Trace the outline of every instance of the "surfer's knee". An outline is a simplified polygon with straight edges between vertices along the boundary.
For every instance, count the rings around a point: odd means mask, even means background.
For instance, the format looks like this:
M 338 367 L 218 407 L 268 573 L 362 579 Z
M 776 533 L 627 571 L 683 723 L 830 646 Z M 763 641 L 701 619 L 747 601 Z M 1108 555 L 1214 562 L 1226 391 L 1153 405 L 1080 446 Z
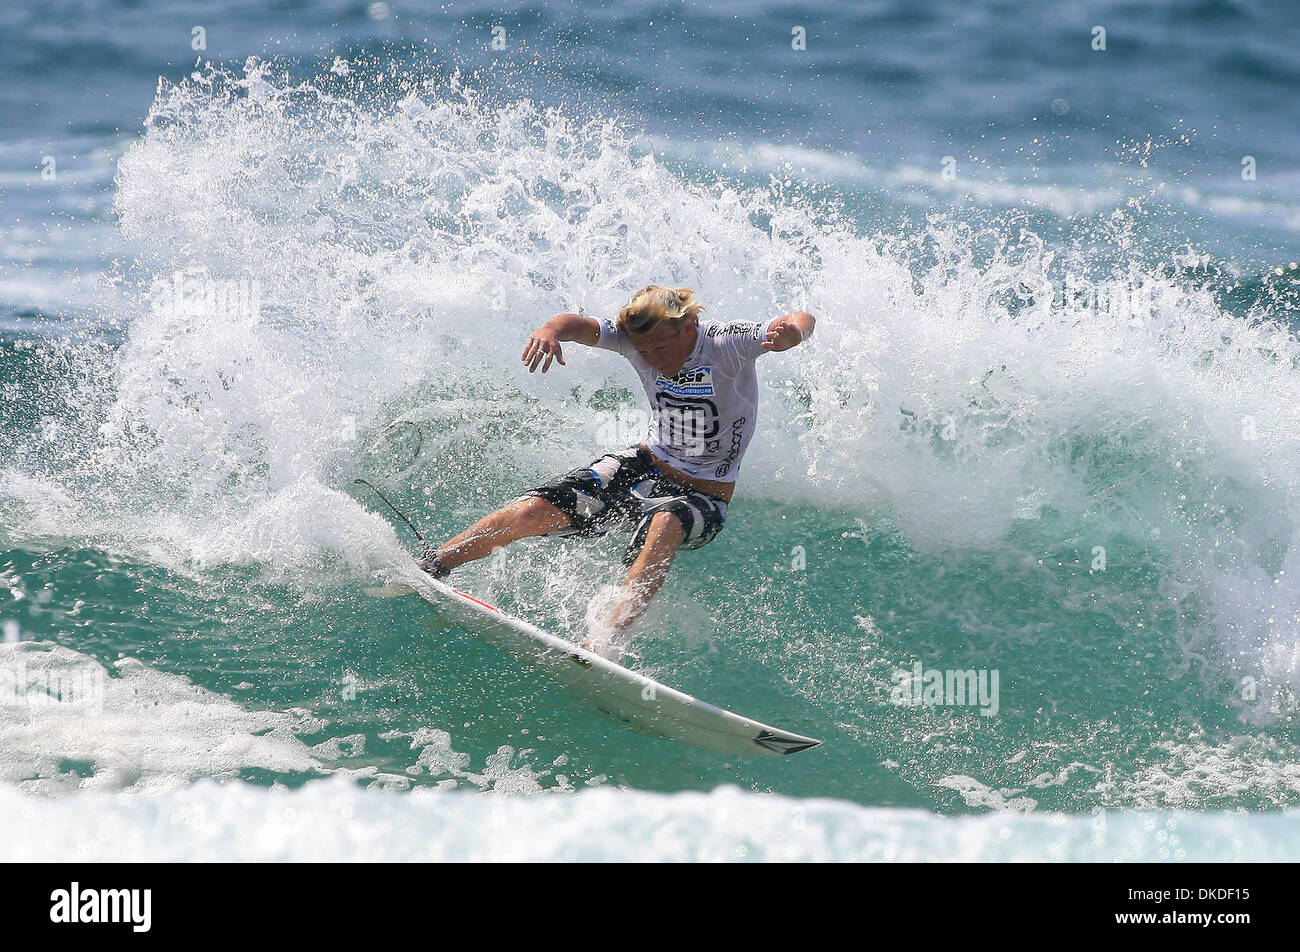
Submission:
M 598 474 L 590 468 L 582 468 L 563 475 L 524 494 L 520 499 L 527 500 L 526 509 L 529 518 L 538 519 L 538 524 L 547 527 L 538 531 L 572 530 L 563 534 L 581 534 L 594 531 L 595 524 L 607 511 L 606 488 Z
M 687 528 L 681 515 L 673 510 L 663 510 L 650 515 L 646 536 L 647 542 L 669 544 L 677 546 L 684 540 Z
M 698 492 L 689 492 L 683 495 L 669 497 L 658 501 L 652 500 L 643 509 L 643 515 L 624 554 L 624 564 L 632 564 L 649 541 L 668 531 L 681 534 L 676 537 L 677 548 L 698 548 L 708 543 L 720 532 L 725 522 L 728 503 Z

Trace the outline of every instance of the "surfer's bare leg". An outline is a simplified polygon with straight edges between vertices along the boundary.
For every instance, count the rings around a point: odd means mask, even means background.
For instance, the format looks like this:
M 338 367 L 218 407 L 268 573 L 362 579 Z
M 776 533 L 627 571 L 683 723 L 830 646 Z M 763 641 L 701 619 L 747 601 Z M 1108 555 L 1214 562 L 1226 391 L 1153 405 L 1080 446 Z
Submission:
M 444 570 L 450 570 L 471 561 L 486 557 L 496 549 L 524 537 L 541 535 L 570 525 L 570 518 L 547 500 L 534 496 L 527 496 L 516 500 L 485 517 L 439 547 L 436 552 L 436 560 Z M 423 559 L 420 563 L 422 568 L 432 564 L 433 559 Z
M 681 520 L 670 512 L 659 512 L 652 518 L 647 535 L 639 554 L 626 575 L 622 589 L 611 606 L 606 611 L 600 623 L 583 644 L 584 648 L 599 651 L 608 647 L 620 647 L 627 627 L 644 613 L 650 602 L 666 580 L 676 553 L 685 535 Z

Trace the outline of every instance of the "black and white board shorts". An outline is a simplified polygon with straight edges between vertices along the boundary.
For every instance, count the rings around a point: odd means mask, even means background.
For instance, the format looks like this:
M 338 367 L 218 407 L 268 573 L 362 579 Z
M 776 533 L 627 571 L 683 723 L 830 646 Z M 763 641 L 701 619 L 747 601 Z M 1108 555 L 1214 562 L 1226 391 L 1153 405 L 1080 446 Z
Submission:
M 524 492 L 520 498 L 535 496 L 548 500 L 571 519 L 570 526 L 548 534 L 556 536 L 600 536 L 620 524 L 637 524 L 623 560 L 630 565 L 640 552 L 654 514 L 663 511 L 671 512 L 681 521 L 684 533 L 681 548 L 695 549 L 704 546 L 720 532 L 725 522 L 728 506 L 724 500 L 685 487 L 664 477 L 648 452 L 638 445 L 615 453 L 605 454 L 586 467 L 573 470 L 537 488 Z

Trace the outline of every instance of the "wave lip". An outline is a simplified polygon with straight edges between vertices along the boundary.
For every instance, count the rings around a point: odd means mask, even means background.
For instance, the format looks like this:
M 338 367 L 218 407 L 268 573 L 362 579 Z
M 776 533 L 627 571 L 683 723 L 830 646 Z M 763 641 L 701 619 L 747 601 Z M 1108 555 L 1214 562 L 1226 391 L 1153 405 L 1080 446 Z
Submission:
M 501 797 L 432 790 L 408 794 L 362 789 L 340 777 L 288 791 L 206 781 L 156 796 L 111 795 L 95 792 L 59 800 L 35 799 L 10 787 L 0 788 L 0 812 L 24 818 L 0 843 L 0 859 L 7 861 L 610 861 L 1127 861 L 1293 861 L 1300 853 L 1300 811 L 1249 815 L 1229 813 L 1100 813 L 1090 816 L 989 814 L 948 819 L 925 811 L 862 807 L 835 800 L 789 798 L 720 787 L 708 793 L 663 794 L 611 789 L 586 790 L 571 796 Z

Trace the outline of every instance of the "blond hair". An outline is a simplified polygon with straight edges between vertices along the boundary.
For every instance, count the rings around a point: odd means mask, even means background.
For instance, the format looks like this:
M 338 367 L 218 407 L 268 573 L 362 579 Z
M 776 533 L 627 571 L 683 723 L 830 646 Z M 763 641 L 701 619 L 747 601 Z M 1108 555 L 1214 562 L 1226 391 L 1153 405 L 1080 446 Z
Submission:
M 638 334 L 650 333 L 661 321 L 695 318 L 705 309 L 696 297 L 693 289 L 684 287 L 674 288 L 652 285 L 635 293 L 618 313 L 617 326 L 622 330 Z

